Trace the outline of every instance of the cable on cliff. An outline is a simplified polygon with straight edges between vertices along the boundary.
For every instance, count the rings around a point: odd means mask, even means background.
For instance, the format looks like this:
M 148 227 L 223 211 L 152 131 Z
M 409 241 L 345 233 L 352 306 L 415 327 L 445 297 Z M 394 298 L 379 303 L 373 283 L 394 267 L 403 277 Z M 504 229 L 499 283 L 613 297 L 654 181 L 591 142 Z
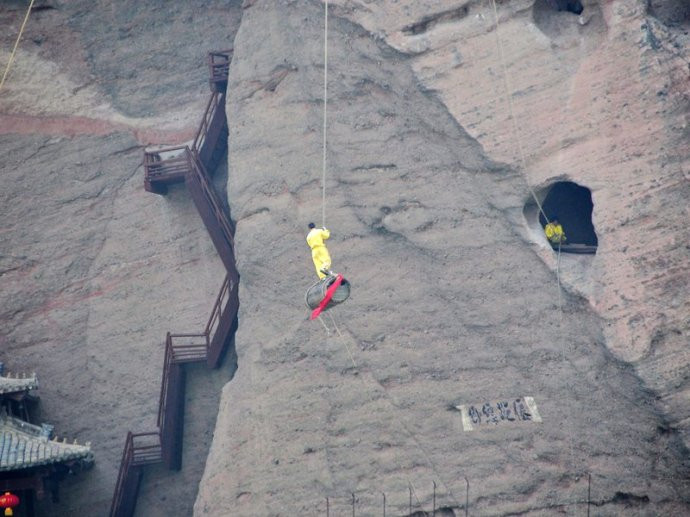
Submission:
M 322 174 L 322 227 L 326 227 L 326 182 L 327 160 L 327 112 L 328 90 L 327 86 L 328 80 L 328 15 L 329 1 L 325 0 L 324 23 L 324 79 L 323 83 L 324 95 L 323 124 Z
M 20 41 L 29 18 L 32 9 L 34 4 L 35 0 L 31 0 L 25 16 L 23 21 L 18 35 L 6 66 L 1 80 L 0 81 L 0 91 L 4 84 L 9 72 L 11 65 L 13 61 Z

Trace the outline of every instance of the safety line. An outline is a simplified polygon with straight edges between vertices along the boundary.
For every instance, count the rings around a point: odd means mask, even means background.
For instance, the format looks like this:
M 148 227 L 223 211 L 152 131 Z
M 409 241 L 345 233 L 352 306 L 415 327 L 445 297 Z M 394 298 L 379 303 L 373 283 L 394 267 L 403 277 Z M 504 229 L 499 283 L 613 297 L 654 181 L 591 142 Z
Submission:
M 327 313 L 332 323 L 337 334 L 346 348 L 355 369 L 359 369 L 355 361 L 345 338 L 340 331 L 334 318 L 331 313 Z M 398 419 L 398 423 L 408 432 L 420 451 L 421 450 L 434 473 L 439 477 L 436 470 L 416 438 L 402 422 Z M 417 501 L 418 506 L 421 508 L 422 504 L 417 495 L 410 477 L 406 477 L 411 491 Z M 384 388 L 378 382 L 370 371 L 371 376 L 377 383 L 385 394 L 384 396 L 388 399 L 389 397 Z M 386 401 L 395 409 L 399 409 L 396 405 L 389 400 Z M 326 328 L 329 336 L 330 336 L 330 331 Z M 452 498 L 455 500 L 454 496 L 449 492 Z M 399 456 L 397 452 L 395 456 Z M 445 485 L 442 479 L 441 482 Z M 364 382 L 363 378 L 360 379 Z
M 349 356 L 355 369 L 359 368 L 358 367 L 356 363 L 349 347 L 343 337 L 333 317 L 330 313 L 327 313 L 330 318 L 339 337 L 343 340 L 343 344 L 344 344 L 347 350 Z
M 512 89 L 507 68 L 502 41 L 500 34 L 500 26 L 496 3 L 496 0 L 491 0 L 495 20 L 496 36 L 500 57 L 501 65 L 505 83 L 505 94 L 509 108 L 513 137 L 517 144 L 522 168 L 526 173 L 526 161 L 521 140 L 518 134 L 512 99 Z M 562 357 L 561 358 L 562 367 L 565 369 L 566 363 L 566 356 L 565 343 L 562 330 L 563 320 L 563 311 L 561 299 L 560 265 L 561 243 L 559 238 L 559 244 L 557 260 L 557 282 L 559 306 L 560 318 L 559 326 Z M 566 422 L 570 454 L 571 469 L 575 469 L 573 437 L 573 422 Z M 550 222 L 530 184 L 525 176 L 525 181 L 532 196 L 547 224 Z M 570 384 L 565 380 L 565 387 L 570 390 Z M 570 420 L 567 416 L 566 419 Z
M 558 303 L 561 319 L 563 318 L 562 299 L 561 291 L 560 274 L 560 270 L 561 248 L 561 241 L 562 237 L 559 239 L 557 257 L 557 267 L 556 274 L 557 272 L 558 295 Z
M 325 0 L 324 23 L 324 97 L 323 120 L 323 139 L 322 162 L 322 228 L 326 226 L 326 181 L 327 159 L 327 111 L 328 91 L 327 87 L 328 77 L 328 13 L 329 1 Z
M 400 407 L 397 405 L 388 392 L 375 377 L 371 369 L 367 368 L 368 372 L 375 384 L 378 385 L 383 396 L 389 404 L 395 410 L 392 412 L 393 417 L 406 432 L 415 444 L 417 448 L 422 454 L 428 465 L 435 475 L 445 488 L 447 493 L 459 509 L 462 506 L 455 497 L 449 486 L 441 476 L 431 460 L 429 455 L 419 440 L 409 428 L 397 415 L 397 411 L 400 411 Z M 350 353 L 350 350 L 341 332 L 340 332 L 333 316 L 329 313 L 335 329 L 344 344 Z M 354 358 L 349 354 L 356 368 L 359 369 L 354 362 Z M 414 493 L 416 499 L 421 506 L 416 493 Z M 364 376 L 359 376 L 364 384 Z M 409 478 L 408 483 L 413 486 Z
M 4 84 L 9 72 L 12 63 L 14 59 L 17 48 L 29 18 L 35 0 L 31 0 L 16 40 L 12 51 L 1 80 L 0 81 L 0 91 Z
M 492 2 L 495 20 L 496 32 L 496 36 L 499 50 L 500 58 L 505 84 L 506 91 L 505 96 L 508 104 L 510 117 L 512 125 L 512 136 L 517 144 L 522 168 L 526 173 L 526 161 L 522 143 L 518 131 L 516 119 L 514 113 L 512 98 L 512 88 L 507 70 L 503 46 L 499 30 L 499 21 L 496 4 L 496 0 L 491 0 Z M 527 178 L 524 179 L 534 200 L 538 207 L 539 211 L 543 216 L 547 224 L 550 222 Z
M 323 326 L 327 334 L 327 336 L 330 336 L 330 331 L 323 320 L 322 321 L 320 314 L 317 318 L 318 320 Z

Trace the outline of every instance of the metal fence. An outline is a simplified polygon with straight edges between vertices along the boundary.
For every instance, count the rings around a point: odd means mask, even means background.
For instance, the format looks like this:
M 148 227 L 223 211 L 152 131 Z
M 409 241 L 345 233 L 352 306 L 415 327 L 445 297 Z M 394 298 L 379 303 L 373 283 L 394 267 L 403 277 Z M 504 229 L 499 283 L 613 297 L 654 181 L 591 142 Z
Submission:
M 491 493 L 483 490 L 479 483 L 474 488 L 468 478 L 461 478 L 453 483 L 454 487 L 463 486 L 464 492 L 458 501 L 458 493 L 450 497 L 434 480 L 429 487 L 416 486 L 411 483 L 403 490 L 396 490 L 394 495 L 390 492 L 364 490 L 342 494 L 327 495 L 314 511 L 314 515 L 333 517 L 365 516 L 454 517 L 477 515 L 511 515 L 534 511 L 550 514 L 589 516 L 602 514 L 601 508 L 608 505 L 620 506 L 616 514 L 637 514 L 649 506 L 645 514 L 652 512 L 657 515 L 654 505 L 658 503 L 690 507 L 690 478 L 668 477 L 648 477 L 644 476 L 622 479 L 616 476 L 585 473 L 563 475 L 570 486 L 559 489 L 544 489 L 521 497 L 516 493 L 513 501 L 503 493 Z

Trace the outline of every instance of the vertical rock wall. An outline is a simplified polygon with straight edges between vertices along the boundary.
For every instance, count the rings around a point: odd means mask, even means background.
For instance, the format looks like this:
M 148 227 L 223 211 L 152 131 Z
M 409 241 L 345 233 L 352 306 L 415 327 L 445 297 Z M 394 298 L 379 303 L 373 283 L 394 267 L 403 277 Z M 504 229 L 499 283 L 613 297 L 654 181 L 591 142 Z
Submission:
M 41 418 L 53 424 L 59 436 L 91 442 L 96 461 L 93 470 L 63 482 L 59 504 L 39 502 L 38 515 L 105 515 L 109 509 L 127 431 L 155 431 L 166 332 L 197 332 L 203 329 L 224 276 L 224 269 L 184 187 L 173 188 L 166 198 L 146 193 L 143 188 L 142 151 L 147 144 L 179 144 L 193 137 L 208 95 L 206 51 L 230 47 L 242 13 L 238 2 L 89 1 L 36 3 L 43 8 L 32 13 L 10 75 L 0 95 L 1 210 L 3 223 L 0 238 L 0 358 L 10 371 L 37 371 L 41 384 Z M 221 386 L 233 375 L 230 362 L 220 372 L 190 371 L 188 378 L 185 446 L 182 473 L 146 472 L 138 505 L 139 515 L 174 515 L 190 510 L 210 440 Z M 0 59 L 4 66 L 23 17 L 27 2 L 9 2 L 0 6 L 2 53 Z
M 687 513 L 686 451 L 650 393 L 634 368 L 611 353 L 621 341 L 612 341 L 612 324 L 573 289 L 558 293 L 554 261 L 541 238 L 534 238 L 522 216 L 522 205 L 530 199 L 525 174 L 533 184 L 546 184 L 551 175 L 521 170 L 508 142 L 508 120 L 499 110 L 501 71 L 494 53 L 495 40 L 474 45 L 470 36 L 493 38 L 487 5 L 461 1 L 439 14 L 436 2 L 337 2 L 331 18 L 326 223 L 334 233 L 329 245 L 336 269 L 353 282 L 353 297 L 319 323 L 307 321 L 302 294 L 315 278 L 304 237 L 308 220 L 321 223 L 321 139 L 323 52 L 323 4 L 307 1 L 248 2 L 236 40 L 229 87 L 229 197 L 237 223 L 236 250 L 242 281 L 237 376 L 224 388 L 216 431 L 195 507 L 195 515 L 312 515 L 324 512 L 328 496 L 332 511 L 350 511 L 350 494 L 355 492 L 358 511 L 370 515 L 381 511 L 381 491 L 387 494 L 391 513 L 407 514 L 409 486 L 414 490 L 414 511 L 431 510 L 435 482 L 437 507 L 463 512 L 465 480 L 471 480 L 470 505 L 474 514 L 576 512 L 588 489 L 583 472 L 594 472 L 592 498 L 604 513 Z M 537 424 L 491 426 L 467 432 L 455 406 L 513 399 L 533 395 L 544 422 Z M 549 41 L 531 22 L 530 2 L 502 3 L 500 17 L 517 34 L 537 37 L 548 55 Z M 534 114 L 553 121 L 557 102 L 542 94 L 529 96 Z M 594 42 L 582 44 L 589 49 L 606 40 L 601 20 L 591 22 Z M 535 81 L 549 73 L 548 63 L 537 61 L 529 71 Z M 472 117 L 455 111 L 450 98 L 471 104 Z M 489 160 L 479 143 L 495 158 L 515 163 L 513 167 Z M 567 61 L 564 73 L 573 74 L 579 64 Z M 429 30 L 447 39 L 424 41 Z M 553 104 L 538 110 L 535 104 L 545 97 Z M 596 224 L 600 225 L 597 186 L 595 190 Z M 523 134 L 525 142 L 542 142 L 538 136 Z M 603 291 L 612 288 L 589 280 Z M 493 97 L 480 103 L 481 92 Z M 556 137 L 544 128 L 544 138 Z
M 688 37 L 690 22 L 682 2 L 646 2 L 635 0 L 585 1 L 581 16 L 554 9 L 555 2 L 526 0 L 497 3 L 498 30 L 492 2 L 454 2 L 444 11 L 432 2 L 339 2 L 341 11 L 410 56 L 415 73 L 425 87 L 436 92 L 451 114 L 484 146 L 489 156 L 518 167 L 537 192 L 558 180 L 574 181 L 591 189 L 594 203 L 593 221 L 599 237 L 599 252 L 594 259 L 564 256 L 561 265 L 562 279 L 569 289 L 585 296 L 603 321 L 606 345 L 616 356 L 634 365 L 644 382 L 658 394 L 671 425 L 688 439 L 690 359 L 686 345 L 690 338 L 688 292 L 690 257 L 686 224 L 688 216 L 690 141 L 688 137 L 689 80 Z M 557 263 L 541 235 L 523 219 L 517 205 L 508 213 L 518 230 L 553 270 Z
M 661 396 L 666 416 L 688 444 L 688 313 L 687 289 L 690 252 L 685 243 L 690 236 L 683 222 L 687 219 L 689 141 L 688 136 L 688 30 L 690 26 L 686 8 L 675 2 L 659 3 L 631 0 L 602 2 L 588 1 L 581 16 L 553 9 L 553 1 L 498 2 L 498 31 L 491 2 L 459 2 L 445 12 L 426 2 L 377 3 L 358 8 L 343 3 L 342 11 L 411 57 L 416 75 L 426 87 L 436 92 L 452 114 L 485 147 L 490 156 L 518 167 L 536 191 L 558 180 L 572 180 L 593 190 L 594 223 L 599 235 L 599 252 L 593 260 L 565 257 L 561 264 L 562 279 L 570 289 L 584 295 L 603 320 L 607 346 L 616 356 L 633 364 L 646 384 Z M 523 220 L 517 206 L 507 214 L 527 241 L 538 244 L 537 253 L 554 269 L 555 261 L 541 236 Z M 512 93 L 510 105 L 507 101 L 506 90 Z

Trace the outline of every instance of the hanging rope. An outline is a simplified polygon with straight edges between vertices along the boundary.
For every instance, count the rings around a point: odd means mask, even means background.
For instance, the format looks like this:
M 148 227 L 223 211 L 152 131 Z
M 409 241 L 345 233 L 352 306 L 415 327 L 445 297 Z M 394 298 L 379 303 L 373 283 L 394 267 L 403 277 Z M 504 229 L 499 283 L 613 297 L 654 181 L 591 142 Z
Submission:
M 455 497 L 449 485 L 439 473 L 429 454 L 416 436 L 397 414 L 400 408 L 396 402 L 381 383 L 377 379 L 370 368 L 366 368 L 373 383 L 379 387 L 384 399 L 390 405 L 393 410 L 391 414 L 401 428 L 407 433 L 409 437 L 414 443 L 418 451 L 421 453 L 430 469 L 442 484 L 445 488 L 448 495 L 460 509 L 461 506 Z M 328 313 L 329 318 L 330 317 L 337 334 L 346 348 L 355 369 L 360 371 L 364 371 L 363 367 L 358 367 L 344 336 L 340 331 L 332 314 Z M 366 382 L 364 376 L 358 375 L 359 378 L 367 390 Z M 420 505 L 419 501 L 415 492 L 415 497 Z M 412 484 L 408 477 L 408 481 L 412 487 Z M 350 334 L 350 339 L 354 340 Z M 357 344 L 355 340 L 354 344 Z
M 505 85 L 505 95 L 509 109 L 509 113 L 511 121 L 512 136 L 517 144 L 522 171 L 526 171 L 526 160 L 521 140 L 519 136 L 516 119 L 514 112 L 512 97 L 512 89 L 506 63 L 502 40 L 500 36 L 500 26 L 496 3 L 496 0 L 491 0 L 494 15 L 497 44 L 499 51 L 500 59 Z M 529 182 L 526 180 L 527 186 L 547 226 L 550 222 L 543 208 Z M 557 269 L 557 278 L 559 298 L 559 309 L 562 313 L 561 299 L 560 266 L 560 258 L 561 244 L 559 241 Z
M 557 262 L 557 267 L 556 274 L 557 272 L 558 294 L 558 304 L 561 318 L 561 320 L 563 316 L 562 301 L 561 289 L 560 276 L 560 269 L 561 247 L 561 240 L 560 238 L 558 243 Z
M 30 15 L 35 0 L 31 0 L 16 40 L 9 59 L 4 71 L 2 78 L 0 81 L 0 91 L 4 84 L 7 77 L 17 49 Z
M 500 59 L 505 85 L 505 95 L 509 109 L 509 113 L 511 121 L 512 137 L 516 141 L 519 153 L 521 168 L 526 172 L 526 160 L 521 140 L 519 136 L 512 100 L 512 89 L 507 68 L 502 41 L 500 34 L 500 26 L 496 3 L 496 0 L 491 0 L 494 15 L 496 36 Z M 557 276 L 558 304 L 560 315 L 560 321 L 559 325 L 562 331 L 563 319 L 562 294 L 562 288 L 560 280 L 560 267 L 561 243 L 559 240 L 557 260 Z M 571 467 L 575 468 L 575 459 L 573 441 L 573 423 L 571 422 L 566 427 L 567 429 Z M 548 225 L 550 222 L 544 211 L 542 206 L 528 181 L 526 181 L 528 188 L 541 214 Z M 566 369 L 566 344 L 561 336 L 561 360 L 563 368 Z M 566 386 L 570 391 L 570 387 L 566 380 Z
M 322 168 L 322 227 L 326 226 L 326 181 L 327 159 L 327 110 L 328 92 L 327 88 L 328 76 L 328 13 L 329 1 L 325 0 L 324 23 L 324 98 L 323 121 L 323 145 Z
M 521 140 L 519 136 L 512 100 L 512 90 L 507 69 L 502 41 L 499 31 L 499 21 L 496 4 L 495 0 L 492 0 L 493 9 L 495 21 L 496 35 L 500 58 L 505 85 L 505 96 L 507 101 L 512 127 L 512 137 L 516 142 L 518 149 L 521 167 L 526 172 L 526 160 Z M 540 202 L 528 181 L 526 180 L 527 186 L 540 212 L 543 216 L 547 224 L 550 222 L 544 211 Z
M 358 367 L 353 356 L 349 347 L 346 342 L 337 325 L 334 318 L 331 313 L 327 313 L 331 320 L 333 324 L 335 330 L 338 335 L 341 339 L 347 350 L 350 359 L 352 363 L 354 368 L 357 369 Z

